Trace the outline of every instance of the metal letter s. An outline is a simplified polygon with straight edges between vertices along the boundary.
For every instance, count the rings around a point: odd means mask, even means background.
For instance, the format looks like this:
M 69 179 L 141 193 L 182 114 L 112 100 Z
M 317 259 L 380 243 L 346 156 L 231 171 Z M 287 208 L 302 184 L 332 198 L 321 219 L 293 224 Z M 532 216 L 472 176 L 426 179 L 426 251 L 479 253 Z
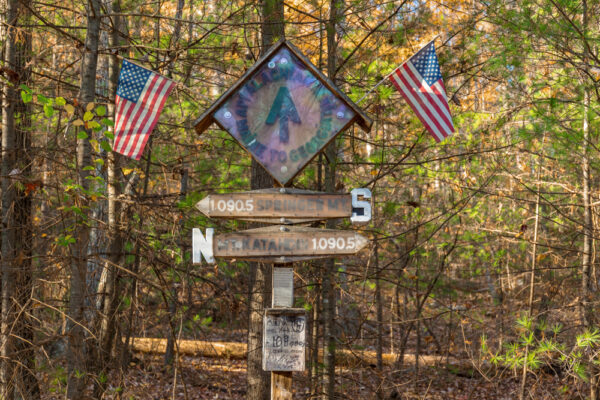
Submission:
M 358 196 L 361 196 L 365 199 L 371 199 L 371 191 L 366 188 L 356 188 L 351 191 L 352 201 L 352 215 L 350 219 L 353 224 L 363 224 L 368 223 L 371 219 L 371 201 L 358 200 Z

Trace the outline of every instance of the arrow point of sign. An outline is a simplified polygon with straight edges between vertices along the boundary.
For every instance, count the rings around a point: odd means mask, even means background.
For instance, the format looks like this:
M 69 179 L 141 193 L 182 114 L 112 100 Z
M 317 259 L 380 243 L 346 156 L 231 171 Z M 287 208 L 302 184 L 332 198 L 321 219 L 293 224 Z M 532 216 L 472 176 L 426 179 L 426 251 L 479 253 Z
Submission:
M 265 123 L 268 125 L 273 125 L 279 118 L 280 126 L 279 136 L 282 143 L 289 143 L 289 127 L 288 125 L 290 121 L 301 125 L 301 120 L 288 88 L 285 86 L 280 87 L 271 107 Z
M 207 196 L 196 204 L 196 208 L 206 216 L 210 216 L 210 196 Z
M 367 238 L 359 234 L 355 234 L 355 239 L 357 252 L 359 250 L 361 250 L 368 245 L 369 241 Z

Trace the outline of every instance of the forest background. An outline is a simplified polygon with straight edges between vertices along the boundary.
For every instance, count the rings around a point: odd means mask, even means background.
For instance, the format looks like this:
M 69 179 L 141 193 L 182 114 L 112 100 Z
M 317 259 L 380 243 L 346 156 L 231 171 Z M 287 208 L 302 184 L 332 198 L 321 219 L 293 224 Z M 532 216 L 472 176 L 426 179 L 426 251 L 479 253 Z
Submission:
M 191 228 L 215 227 L 220 232 L 244 229 L 246 222 L 208 220 L 193 205 L 209 193 L 241 191 L 266 184 L 248 156 L 228 134 L 214 127 L 198 136 L 192 122 L 254 63 L 271 44 L 284 35 L 355 101 L 434 36 L 457 133 L 441 143 L 435 143 L 393 86 L 382 84 L 360 104 L 375 121 L 370 134 L 351 126 L 292 183 L 299 188 L 344 193 L 361 186 L 373 192 L 373 220 L 360 230 L 373 244 L 355 257 L 298 264 L 295 269 L 296 305 L 307 310 L 311 319 L 306 373 L 294 374 L 296 398 L 486 398 L 599 398 L 598 332 L 598 206 L 600 200 L 598 130 L 600 62 L 598 55 L 600 3 L 594 0 L 475 0 L 353 1 L 87 0 L 3 0 L 0 4 L 0 86 L 2 90 L 2 166 L 0 397 L 4 399 L 165 398 L 268 398 L 268 376 L 260 371 L 260 312 L 268 296 L 269 266 L 221 260 L 214 266 L 190 265 Z M 121 59 L 129 58 L 178 82 L 139 162 L 112 153 L 113 104 Z M 337 228 L 354 229 L 347 221 L 337 221 Z

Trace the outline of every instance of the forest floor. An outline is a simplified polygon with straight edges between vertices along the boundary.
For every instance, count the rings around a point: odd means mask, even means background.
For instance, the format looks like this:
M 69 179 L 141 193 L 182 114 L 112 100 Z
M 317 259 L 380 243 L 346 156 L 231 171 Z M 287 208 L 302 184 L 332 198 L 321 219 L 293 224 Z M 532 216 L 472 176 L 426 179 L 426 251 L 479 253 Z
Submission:
M 163 365 L 162 355 L 137 353 L 136 360 L 125 375 L 123 385 L 125 389 L 121 394 L 121 399 L 148 399 L 152 400 L 175 399 L 200 400 L 209 399 L 246 399 L 246 371 L 245 360 L 186 356 L 180 356 L 180 367 L 176 377 L 174 369 Z M 386 388 L 385 399 L 423 399 L 465 400 L 470 399 L 509 400 L 518 399 L 519 379 L 511 376 L 501 378 L 487 379 L 479 375 L 474 377 L 460 376 L 440 368 L 426 367 L 419 370 L 419 378 L 415 379 L 414 370 L 385 383 Z M 340 399 L 374 399 L 378 376 L 375 369 L 367 368 L 339 368 L 336 384 Z M 574 387 L 570 388 L 557 376 L 546 374 L 538 374 L 529 378 L 528 388 L 532 399 L 569 399 L 580 398 Z M 311 399 L 307 374 L 294 374 L 294 399 Z M 112 394 L 105 399 L 117 399 L 115 386 L 111 385 Z

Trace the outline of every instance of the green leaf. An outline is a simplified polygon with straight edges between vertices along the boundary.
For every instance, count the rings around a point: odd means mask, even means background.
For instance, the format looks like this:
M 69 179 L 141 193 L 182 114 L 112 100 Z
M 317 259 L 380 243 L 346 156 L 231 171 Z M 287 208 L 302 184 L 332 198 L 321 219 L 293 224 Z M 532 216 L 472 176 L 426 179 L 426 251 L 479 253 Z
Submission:
M 107 132 L 104 133 L 105 137 L 106 137 L 111 140 L 114 140 L 114 136 L 115 137 L 113 133 L 107 131 Z
M 20 84 L 19 87 L 24 91 L 28 93 L 32 93 L 32 91 L 29 87 L 24 84 Z
M 88 171 L 93 171 L 96 169 L 92 166 L 86 166 L 81 170 Z
M 582 347 L 589 347 L 596 344 L 600 341 L 600 333 L 595 329 L 592 331 L 586 331 L 582 334 L 577 336 L 577 346 Z
M 95 111 L 97 116 L 98 116 L 102 117 L 106 115 L 106 107 L 102 105 L 101 105 L 97 107 Z
M 89 121 L 93 119 L 94 115 L 92 112 L 88 111 L 87 110 L 84 114 L 83 119 L 85 122 Z
M 378 92 L 381 99 L 384 100 L 388 99 L 394 92 L 394 89 L 390 87 L 384 86 L 383 85 L 378 88 Z
M 66 104 L 66 100 L 62 97 L 56 97 L 54 101 L 57 106 L 65 106 Z
M 585 382 L 588 382 L 588 377 L 585 370 L 585 367 L 578 362 L 577 362 L 573 364 L 573 370 L 579 377 L 581 379 Z
M 31 92 L 21 91 L 21 97 L 23 102 L 26 103 L 26 104 L 31 102 L 33 98 L 33 94 L 32 96 Z
M 47 118 L 51 118 L 54 114 L 54 108 L 49 104 L 45 104 L 43 107 L 44 113 Z
M 111 119 L 107 118 L 103 118 L 101 121 L 101 123 L 107 126 L 111 126 L 110 127 L 114 126 L 114 122 Z
M 37 97 L 37 99 L 39 103 L 44 105 L 49 104 L 51 104 L 51 100 L 44 96 L 40 94 L 38 94 Z
M 76 242 L 75 238 L 72 237 L 72 235 L 68 235 L 64 236 L 65 235 L 60 235 L 56 240 L 59 245 L 66 247 Z
M 100 144 L 102 148 L 103 149 L 107 152 L 113 151 L 112 150 L 112 148 L 110 144 L 106 141 L 102 141 Z
M 87 133 L 86 132 L 82 130 L 83 131 L 78 132 L 77 137 L 77 139 L 87 139 L 89 137 Z
M 102 129 L 102 127 L 98 122 L 94 121 L 89 121 L 88 123 L 88 127 L 94 130 L 94 131 L 98 131 Z

